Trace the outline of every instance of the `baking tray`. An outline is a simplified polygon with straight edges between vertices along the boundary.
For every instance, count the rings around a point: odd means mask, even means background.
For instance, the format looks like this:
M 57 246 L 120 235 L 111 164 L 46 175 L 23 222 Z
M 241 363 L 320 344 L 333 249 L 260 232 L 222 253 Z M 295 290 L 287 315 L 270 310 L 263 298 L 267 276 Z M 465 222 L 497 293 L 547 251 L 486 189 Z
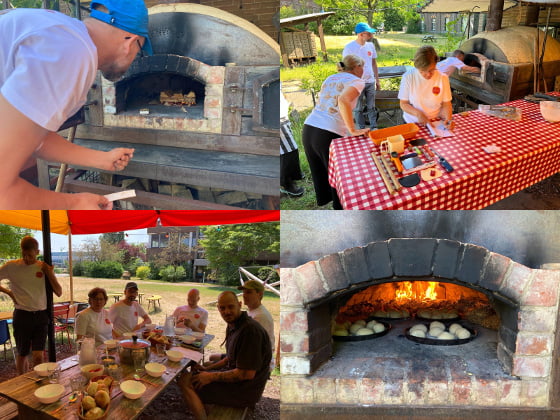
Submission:
M 336 341 L 346 342 L 355 341 L 362 341 L 381 337 L 387 334 L 392 328 L 391 324 L 384 322 L 380 322 L 385 326 L 385 330 L 381 332 L 368 335 L 358 336 L 332 336 L 333 340 Z
M 441 322 L 445 324 L 449 323 L 453 323 L 461 320 L 461 316 L 457 316 L 453 318 L 426 318 L 422 317 L 417 314 L 416 315 L 416 319 L 422 321 L 427 322 L 431 322 L 436 321 Z
M 405 330 L 405 337 L 410 340 L 421 344 L 434 345 L 445 346 L 460 345 L 465 344 L 469 342 L 474 340 L 477 336 L 477 331 L 471 328 L 463 326 L 462 327 L 468 330 L 471 334 L 470 338 L 465 339 L 445 340 L 441 340 L 429 338 L 416 337 L 409 334 L 410 327 Z

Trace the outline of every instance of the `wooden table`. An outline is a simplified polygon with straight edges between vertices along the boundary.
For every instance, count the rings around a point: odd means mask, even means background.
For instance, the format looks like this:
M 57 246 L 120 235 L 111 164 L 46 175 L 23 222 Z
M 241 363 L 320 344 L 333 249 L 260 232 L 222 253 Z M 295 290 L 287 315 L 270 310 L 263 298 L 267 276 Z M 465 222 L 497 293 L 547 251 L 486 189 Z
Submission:
M 40 403 L 34 395 L 35 390 L 41 386 L 48 384 L 48 378 L 38 382 L 28 378 L 39 379 L 38 375 L 33 371 L 4 382 L 0 383 L 0 394 L 18 405 L 19 419 L 78 419 L 77 413 L 78 407 L 77 403 L 67 405 L 57 412 L 53 414 L 60 407 L 67 402 L 71 394 L 70 379 L 81 374 L 78 364 L 71 357 L 59 361 L 62 370 L 59 383 L 66 387 L 65 394 L 60 401 L 47 405 Z M 146 391 L 141 398 L 134 400 L 127 399 L 122 393 L 119 386 L 113 386 L 111 393 L 111 402 L 107 418 L 120 419 L 134 419 L 175 379 L 177 375 L 185 369 L 190 360 L 185 358 L 178 362 L 171 362 L 152 353 L 149 361 L 156 362 L 165 360 L 166 372 L 161 378 L 154 378 L 145 373 L 141 377 L 151 384 L 146 384 Z M 123 372 L 123 380 L 131 379 L 133 372 L 133 366 L 121 365 Z
M 421 127 L 415 138 L 426 138 L 430 147 L 447 159 L 454 169 L 450 174 L 442 170 L 442 177 L 428 181 L 423 181 L 411 188 L 402 188 L 397 194 L 389 195 L 371 156 L 372 151 L 381 159 L 379 148 L 367 137 L 348 137 L 333 140 L 330 147 L 329 168 L 329 182 L 337 191 L 343 208 L 349 210 L 409 210 L 414 209 L 437 210 L 475 210 L 484 208 L 540 181 L 560 171 L 560 124 L 546 122 L 539 112 L 539 105 L 522 100 L 517 100 L 507 104 L 521 109 L 523 114 L 522 121 L 513 121 L 485 115 L 479 111 L 471 111 L 466 114 L 453 115 L 456 124 L 454 137 L 433 138 L 425 127 Z M 496 145 L 502 150 L 489 155 L 482 147 Z M 395 174 L 397 169 L 389 162 Z M 560 96 L 560 92 L 554 92 L 555 96 Z
M 13 312 L 11 311 L 8 311 L 4 312 L 0 312 L 0 321 L 3 320 L 8 320 L 13 318 Z

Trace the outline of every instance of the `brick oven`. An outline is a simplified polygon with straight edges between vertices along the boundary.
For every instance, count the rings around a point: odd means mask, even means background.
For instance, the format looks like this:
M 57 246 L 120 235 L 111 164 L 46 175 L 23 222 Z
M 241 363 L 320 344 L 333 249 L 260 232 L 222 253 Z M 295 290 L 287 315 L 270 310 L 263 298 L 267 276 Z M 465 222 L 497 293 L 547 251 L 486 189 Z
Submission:
M 155 55 L 136 59 L 122 79 L 113 83 L 100 76 L 90 93 L 90 100 L 86 110 L 86 123 L 78 127 L 75 142 L 91 148 L 103 150 L 121 146 L 134 147 L 136 152 L 129 166 L 121 173 L 95 175 L 95 182 L 88 182 L 88 173 L 80 172 L 66 179 L 66 190 L 105 193 L 114 190 L 132 188 L 137 189 L 139 206 L 188 209 L 249 208 L 274 208 L 278 206 L 279 184 L 278 132 L 279 92 L 279 46 L 271 37 L 249 21 L 218 8 L 192 3 L 157 4 L 149 8 L 150 22 L 149 31 Z M 172 195 L 173 199 L 167 200 L 164 195 Z
M 334 418 L 413 418 L 556 418 L 560 406 L 558 360 L 560 337 L 557 333 L 560 273 L 558 265 L 552 264 L 540 269 L 533 269 L 482 246 L 455 240 L 417 237 L 379 240 L 326 255 L 293 268 L 282 268 L 281 327 L 282 419 L 304 419 L 319 415 Z M 426 305 L 425 288 L 429 283 L 436 292 L 439 307 L 455 307 L 464 319 L 460 320 L 477 332 L 476 338 L 465 344 L 449 346 L 425 345 L 406 339 L 405 329 L 419 322 L 413 318 L 386 320 L 393 328 L 385 335 L 370 340 L 342 342 L 332 340 L 333 326 L 342 312 L 360 318 L 360 312 L 372 314 L 380 303 L 381 290 L 403 290 L 412 284 L 415 291 L 422 291 L 422 303 Z M 477 299 L 489 311 L 487 316 L 468 318 L 469 308 Z M 286 256 L 299 251 L 288 244 Z M 352 216 L 345 223 L 352 224 Z

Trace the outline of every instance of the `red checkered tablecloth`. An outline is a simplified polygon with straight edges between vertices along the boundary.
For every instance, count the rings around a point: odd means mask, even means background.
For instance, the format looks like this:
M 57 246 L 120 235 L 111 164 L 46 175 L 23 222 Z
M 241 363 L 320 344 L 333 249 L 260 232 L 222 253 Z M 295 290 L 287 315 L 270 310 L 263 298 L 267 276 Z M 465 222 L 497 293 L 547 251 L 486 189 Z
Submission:
M 522 100 L 504 104 L 520 108 L 523 114 L 522 121 L 513 121 L 485 115 L 478 111 L 470 111 L 466 116 L 454 115 L 456 126 L 454 130 L 455 136 L 447 138 L 433 138 L 425 127 L 421 127 L 415 138 L 426 138 L 429 146 L 445 158 L 455 169 L 449 174 L 439 167 L 444 175 L 430 181 L 422 181 L 415 187 L 403 188 L 396 194 L 390 196 L 370 154 L 374 152 L 381 158 L 378 147 L 367 137 L 348 137 L 333 140 L 330 147 L 329 170 L 329 182 L 337 191 L 344 209 L 390 209 L 395 210 L 418 209 L 448 210 L 459 209 L 481 209 L 540 181 L 560 171 L 560 123 L 550 123 L 544 120 L 539 111 L 539 105 Z M 481 147 L 493 145 L 501 148 L 501 152 L 488 154 Z

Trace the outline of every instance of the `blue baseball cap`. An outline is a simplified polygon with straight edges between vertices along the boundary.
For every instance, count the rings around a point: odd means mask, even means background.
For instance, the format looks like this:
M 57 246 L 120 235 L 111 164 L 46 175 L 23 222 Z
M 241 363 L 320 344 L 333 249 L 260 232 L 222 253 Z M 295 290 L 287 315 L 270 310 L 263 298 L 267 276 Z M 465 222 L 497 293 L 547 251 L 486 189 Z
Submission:
M 358 34 L 366 31 L 371 33 L 375 33 L 376 31 L 376 29 L 370 27 L 367 23 L 361 22 L 357 24 L 355 28 L 355 34 Z
M 141 36 L 145 38 L 145 42 L 142 48 L 147 54 L 152 55 L 153 53 L 148 31 L 148 14 L 147 9 L 143 0 L 93 0 L 90 5 L 91 9 L 90 17 L 94 18 L 123 30 L 127 32 Z M 94 9 L 94 5 L 101 5 L 107 7 L 108 13 Z

